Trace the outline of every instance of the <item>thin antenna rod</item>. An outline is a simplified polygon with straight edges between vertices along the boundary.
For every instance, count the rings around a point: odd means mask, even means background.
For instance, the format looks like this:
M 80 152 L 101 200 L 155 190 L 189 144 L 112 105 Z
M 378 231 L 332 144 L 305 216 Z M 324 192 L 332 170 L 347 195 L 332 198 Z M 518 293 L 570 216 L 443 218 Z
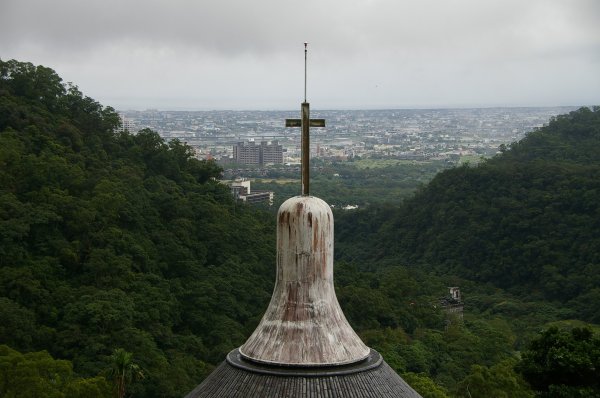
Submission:
M 306 95 L 307 89 L 307 47 L 308 43 L 306 42 L 304 42 L 305 52 L 305 68 L 304 95 L 304 101 L 306 104 L 307 100 L 307 93 Z

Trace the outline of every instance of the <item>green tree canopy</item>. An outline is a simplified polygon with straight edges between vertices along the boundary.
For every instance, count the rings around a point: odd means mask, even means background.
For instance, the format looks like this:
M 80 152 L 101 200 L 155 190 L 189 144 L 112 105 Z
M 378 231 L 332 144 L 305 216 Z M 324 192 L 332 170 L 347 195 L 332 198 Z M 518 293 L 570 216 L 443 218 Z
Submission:
M 600 338 L 588 328 L 575 328 L 568 330 L 551 327 L 531 342 L 527 351 L 523 352 L 521 361 L 516 368 L 539 396 L 556 398 L 569 397 L 600 397 Z
M 76 86 L 64 83 L 52 69 L 12 60 L 0 62 L 0 319 L 0 341 L 24 352 L 46 350 L 53 356 L 70 360 L 77 375 L 94 377 L 110 366 L 112 351 L 119 346 L 134 356 L 146 375 L 143 382 L 132 385 L 128 393 L 140 397 L 180 397 L 190 390 L 236 345 L 240 344 L 269 300 L 275 263 L 273 223 L 263 213 L 234 203 L 226 186 L 215 181 L 222 171 L 215 163 L 196 159 L 190 147 L 178 141 L 165 142 L 157 133 L 146 129 L 135 135 L 118 132 L 119 118 L 115 111 L 82 94 Z M 71 388 L 86 391 L 82 383 Z
M 25 397 L 56 398 L 107 398 L 111 396 L 110 387 L 104 378 L 100 376 L 88 378 L 79 378 L 74 375 L 71 362 L 66 360 L 55 360 L 45 351 L 22 354 L 5 345 L 0 345 L 0 396 L 8 398 Z

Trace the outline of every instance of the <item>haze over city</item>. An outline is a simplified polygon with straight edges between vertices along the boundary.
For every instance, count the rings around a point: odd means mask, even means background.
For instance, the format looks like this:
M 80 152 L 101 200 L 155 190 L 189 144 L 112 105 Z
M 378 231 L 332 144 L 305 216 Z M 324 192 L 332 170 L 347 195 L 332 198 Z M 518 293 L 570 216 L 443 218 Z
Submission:
M 336 109 L 590 105 L 600 103 L 600 2 L 592 0 L 477 1 L 473 0 L 400 2 L 394 0 L 306 1 L 301 3 L 276 0 L 247 1 L 235 0 L 184 1 L 146 1 L 4 0 L 0 6 L 0 56 L 4 61 L 12 58 L 52 67 L 66 81 L 74 81 L 85 94 L 117 109 L 296 109 L 303 96 L 303 41 L 309 41 L 308 98 L 315 108 Z

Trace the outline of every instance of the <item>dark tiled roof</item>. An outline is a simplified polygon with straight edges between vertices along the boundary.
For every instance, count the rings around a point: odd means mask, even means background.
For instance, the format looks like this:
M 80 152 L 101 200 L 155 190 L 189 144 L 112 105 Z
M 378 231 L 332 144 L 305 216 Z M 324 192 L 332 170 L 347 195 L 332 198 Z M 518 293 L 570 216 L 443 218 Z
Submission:
M 393 397 L 422 398 L 414 390 L 383 361 L 379 353 L 373 350 L 367 359 L 357 364 L 342 366 L 302 368 L 294 367 L 260 365 L 244 360 L 239 354 L 239 350 L 233 350 L 226 359 L 208 378 L 184 398 L 216 397 L 247 398 L 258 397 L 297 398 L 359 398 L 376 397 L 380 398 Z

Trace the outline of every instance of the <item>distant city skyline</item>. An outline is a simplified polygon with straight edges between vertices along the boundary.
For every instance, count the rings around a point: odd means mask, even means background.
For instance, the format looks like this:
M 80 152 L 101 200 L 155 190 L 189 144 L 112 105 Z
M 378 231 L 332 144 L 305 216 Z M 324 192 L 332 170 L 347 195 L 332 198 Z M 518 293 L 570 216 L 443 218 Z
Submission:
M 407 160 L 448 159 L 453 157 L 472 156 L 476 159 L 497 153 L 499 146 L 520 140 L 526 133 L 544 125 L 553 117 L 577 109 L 570 107 L 549 107 L 545 108 L 497 108 L 406 110 L 318 110 L 311 115 L 328 120 L 327 127 L 314 132 L 311 141 L 311 151 L 315 156 L 340 160 L 356 156 L 384 156 Z M 127 129 L 132 132 L 145 128 L 156 131 L 167 141 L 178 139 L 193 147 L 197 157 L 215 159 L 223 164 L 233 162 L 239 164 L 299 163 L 300 149 L 300 129 L 285 128 L 284 120 L 298 112 L 291 111 L 149 111 L 124 111 L 123 116 L 128 123 Z
M 142 110 L 150 108 L 165 110 L 295 110 L 303 98 L 303 41 L 309 41 L 308 99 L 314 109 L 398 109 L 600 105 L 600 0 L 472 0 L 403 2 L 395 0 L 307 0 L 301 4 L 279 0 L 202 0 L 143 1 L 123 0 L 83 1 L 71 0 L 3 0 L 0 4 L 0 58 L 31 62 L 53 68 L 67 82 L 74 82 L 84 94 L 119 110 Z

